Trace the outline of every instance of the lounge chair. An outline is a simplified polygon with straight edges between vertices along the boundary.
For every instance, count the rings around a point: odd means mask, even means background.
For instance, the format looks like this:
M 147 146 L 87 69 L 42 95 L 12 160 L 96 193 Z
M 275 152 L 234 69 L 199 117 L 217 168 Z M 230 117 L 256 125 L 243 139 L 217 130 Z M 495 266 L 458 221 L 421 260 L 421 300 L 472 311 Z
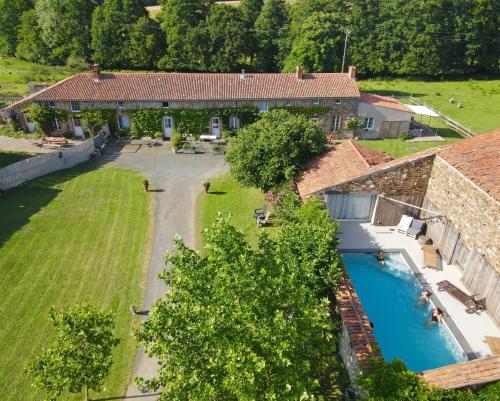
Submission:
M 257 209 L 254 210 L 254 215 L 253 213 L 254 218 L 256 218 L 260 216 L 265 216 L 267 211 L 267 204 L 263 204 L 261 208 Z
M 401 233 L 406 234 L 412 223 L 413 219 L 413 217 L 406 215 L 402 215 L 401 219 L 397 227 L 397 232 Z
M 266 225 L 269 221 L 270 216 L 270 212 L 269 211 L 264 215 L 260 215 L 256 217 L 256 221 L 258 226 L 262 226 Z
M 425 225 L 424 221 L 416 219 L 413 219 L 410 226 L 407 231 L 406 235 L 415 239 L 423 232 Z
M 439 270 L 438 260 L 437 249 L 432 245 L 424 245 L 422 248 L 424 256 L 424 260 L 423 267 L 427 267 Z
M 439 291 L 445 291 L 451 295 L 459 301 L 466 306 L 466 313 L 473 313 L 485 310 L 486 308 L 486 299 L 476 300 L 475 298 L 476 294 L 472 295 L 469 295 L 448 281 L 446 280 L 437 283 Z

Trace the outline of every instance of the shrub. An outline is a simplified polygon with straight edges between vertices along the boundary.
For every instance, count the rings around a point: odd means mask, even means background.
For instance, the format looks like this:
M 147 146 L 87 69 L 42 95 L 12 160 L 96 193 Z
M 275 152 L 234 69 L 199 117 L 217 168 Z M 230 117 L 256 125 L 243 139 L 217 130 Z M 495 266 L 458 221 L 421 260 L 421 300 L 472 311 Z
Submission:
M 406 141 L 413 138 L 411 134 L 407 133 L 402 133 L 401 135 L 400 133 L 399 139 L 402 141 Z
M 145 179 L 142 181 L 144 190 L 147 192 L 149 187 L 149 181 L 146 179 Z
M 203 187 L 206 193 L 210 192 L 209 191 L 210 186 L 211 186 L 210 182 L 206 181 L 203 183 Z
M 213 152 L 214 152 L 218 153 L 223 151 L 224 150 L 223 146 L 219 144 L 215 144 L 212 148 Z
M 158 131 L 154 133 L 154 137 L 158 139 L 160 139 L 164 138 L 164 136 L 163 132 L 159 131 Z
M 344 125 L 345 129 L 352 130 L 354 130 L 362 127 L 363 125 L 360 118 L 357 116 L 351 116 L 346 118 L 345 123 Z
M 38 129 L 35 131 L 34 131 L 32 135 L 33 139 L 40 139 L 45 136 L 44 132 Z
M 172 148 L 177 150 L 180 149 L 181 145 L 182 137 L 181 135 L 178 131 L 174 129 L 171 136 L 170 140 Z
M 301 202 L 299 195 L 295 192 L 293 186 L 288 184 L 283 187 L 279 188 L 273 190 L 268 193 L 268 198 L 274 210 L 275 217 L 282 222 L 292 220 L 297 210 L 300 208 Z
M 235 138 L 231 139 L 231 145 L 228 149 L 226 156 L 232 173 L 237 180 L 245 185 L 254 186 L 266 191 L 285 182 L 296 179 L 301 170 L 305 169 L 307 162 L 314 156 L 324 151 L 327 145 L 326 133 L 315 123 L 300 115 L 294 115 L 284 110 L 273 110 L 264 114 L 260 120 L 242 129 Z
M 63 133 L 63 137 L 67 139 L 71 139 L 73 136 L 72 132 L 68 131 L 70 130 L 65 130 Z

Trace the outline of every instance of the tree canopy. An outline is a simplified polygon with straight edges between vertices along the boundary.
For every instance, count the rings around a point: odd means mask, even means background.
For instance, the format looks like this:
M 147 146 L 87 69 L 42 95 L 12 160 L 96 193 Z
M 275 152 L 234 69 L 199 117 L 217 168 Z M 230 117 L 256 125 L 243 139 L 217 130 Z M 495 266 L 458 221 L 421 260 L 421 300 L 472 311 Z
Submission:
M 294 180 L 305 167 L 306 163 L 309 159 L 325 150 L 327 141 L 325 132 L 314 122 L 299 114 L 293 114 L 286 110 L 277 109 L 264 114 L 260 120 L 243 128 L 236 137 L 232 139 L 226 157 L 235 178 L 245 185 L 257 187 L 265 191 L 288 180 Z
M 293 258 L 284 245 L 287 240 L 287 228 L 283 226 L 283 237 L 272 239 L 261 237 L 258 248 L 254 250 L 227 219 L 221 218 L 205 233 L 205 248 L 202 254 L 190 249 L 177 237 L 173 251 L 165 258 L 173 267 L 163 272 L 161 277 L 171 290 L 153 306 L 149 317 L 137 334 L 148 354 L 158 359 L 160 366 L 157 378 L 144 381 L 148 388 L 160 388 L 160 399 L 172 401 L 189 399 L 204 400 L 311 400 L 328 389 L 328 374 L 335 349 L 334 336 L 338 329 L 331 320 L 327 298 L 318 296 L 322 291 L 315 276 L 317 268 L 339 270 L 338 255 L 320 267 L 308 258 Z M 310 231 L 320 230 L 335 243 L 336 223 L 324 229 L 312 220 L 303 225 L 305 236 Z
M 43 389 L 47 392 L 47 399 L 51 401 L 56 400 L 65 390 L 74 393 L 79 393 L 84 389 L 88 401 L 88 390 L 99 391 L 112 365 L 112 349 L 118 342 L 113 333 L 114 325 L 112 316 L 89 305 L 84 304 L 57 311 L 52 308 L 50 315 L 55 331 L 55 335 L 50 347 L 44 350 L 38 358 L 27 368 L 27 372 L 34 377 L 34 385 Z

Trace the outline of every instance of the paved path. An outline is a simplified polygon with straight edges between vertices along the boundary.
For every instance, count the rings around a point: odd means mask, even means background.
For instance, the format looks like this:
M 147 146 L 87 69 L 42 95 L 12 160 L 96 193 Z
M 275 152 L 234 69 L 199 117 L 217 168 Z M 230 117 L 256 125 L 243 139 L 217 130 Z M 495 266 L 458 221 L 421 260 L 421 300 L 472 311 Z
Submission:
M 44 153 L 53 152 L 54 149 L 47 148 L 43 148 L 35 145 L 32 140 L 21 138 L 14 138 L 0 135 L 0 150 L 9 151 L 23 152 L 34 153 Z
M 194 210 L 196 198 L 202 188 L 202 184 L 205 179 L 218 176 L 227 171 L 223 157 L 209 154 L 203 155 L 174 154 L 166 147 L 140 147 L 131 145 L 124 147 L 113 163 L 123 167 L 130 168 L 140 171 L 150 182 L 150 189 L 155 201 L 155 222 L 153 246 L 148 274 L 144 305 L 144 310 L 149 310 L 156 300 L 164 295 L 166 289 L 163 283 L 157 279 L 157 275 L 164 267 L 164 252 L 172 248 L 172 239 L 178 232 L 189 246 L 194 247 Z M 151 377 L 156 374 L 156 362 L 145 355 L 143 351 L 139 350 L 136 357 L 132 376 Z M 135 398 L 139 395 L 141 400 L 155 400 L 159 398 L 157 394 L 148 395 L 140 390 L 133 383 L 129 386 L 127 397 Z

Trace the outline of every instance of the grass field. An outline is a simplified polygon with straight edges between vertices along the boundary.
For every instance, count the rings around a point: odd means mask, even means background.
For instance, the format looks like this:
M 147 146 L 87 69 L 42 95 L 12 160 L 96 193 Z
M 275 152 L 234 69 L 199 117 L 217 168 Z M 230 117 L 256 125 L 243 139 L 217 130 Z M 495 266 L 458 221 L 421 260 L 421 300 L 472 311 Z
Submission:
M 500 103 L 500 79 L 484 80 L 471 79 L 460 81 L 441 81 L 435 82 L 402 80 L 404 79 L 371 79 L 369 80 L 359 80 L 358 85 L 362 91 L 391 95 L 412 95 L 442 112 L 477 133 L 487 132 L 500 127 L 500 113 L 498 112 Z M 463 108 L 457 108 L 457 102 L 463 103 Z M 454 104 L 449 103 L 450 98 L 456 99 Z
M 199 249 L 203 243 L 202 232 L 214 222 L 217 217 L 219 212 L 224 216 L 231 214 L 232 218 L 232 224 L 247 235 L 248 240 L 253 244 L 257 243 L 258 232 L 262 231 L 271 233 L 276 229 L 273 227 L 266 227 L 258 228 L 253 217 L 254 210 L 260 208 L 263 204 L 267 202 L 265 195 L 257 189 L 244 187 L 237 182 L 229 173 L 218 178 L 209 180 L 211 185 L 209 194 L 200 193 L 196 205 L 196 248 Z
M 32 157 L 32 155 L 28 153 L 22 152 L 14 152 L 4 151 L 0 150 L 0 168 L 2 168 L 19 161 L 27 158 Z
M 0 284 L 0 311 L 2 318 L 0 334 L 0 384 L 2 401 L 41 400 L 43 395 L 31 388 L 31 380 L 24 372 L 25 367 L 49 342 L 53 333 L 48 314 L 50 306 L 61 307 L 87 302 L 110 311 L 115 315 L 116 333 L 121 341 L 115 351 L 112 371 L 105 384 L 105 390 L 97 396 L 91 392 L 92 399 L 124 396 L 135 353 L 135 342 L 131 336 L 132 326 L 137 323 L 128 311 L 131 304 L 140 304 L 149 238 L 149 200 L 141 185 L 141 177 L 132 171 L 109 167 L 96 168 L 94 164 L 86 163 L 76 168 L 66 170 L 40 178 L 0 196 L 0 270 L 2 277 Z M 82 400 L 82 394 L 62 396 L 65 401 Z
M 70 71 L 63 67 L 49 66 L 36 64 L 14 58 L 8 58 L 0 57 L 0 95 L 24 95 L 29 93 L 28 82 L 33 81 L 40 83 L 54 83 L 70 75 Z

